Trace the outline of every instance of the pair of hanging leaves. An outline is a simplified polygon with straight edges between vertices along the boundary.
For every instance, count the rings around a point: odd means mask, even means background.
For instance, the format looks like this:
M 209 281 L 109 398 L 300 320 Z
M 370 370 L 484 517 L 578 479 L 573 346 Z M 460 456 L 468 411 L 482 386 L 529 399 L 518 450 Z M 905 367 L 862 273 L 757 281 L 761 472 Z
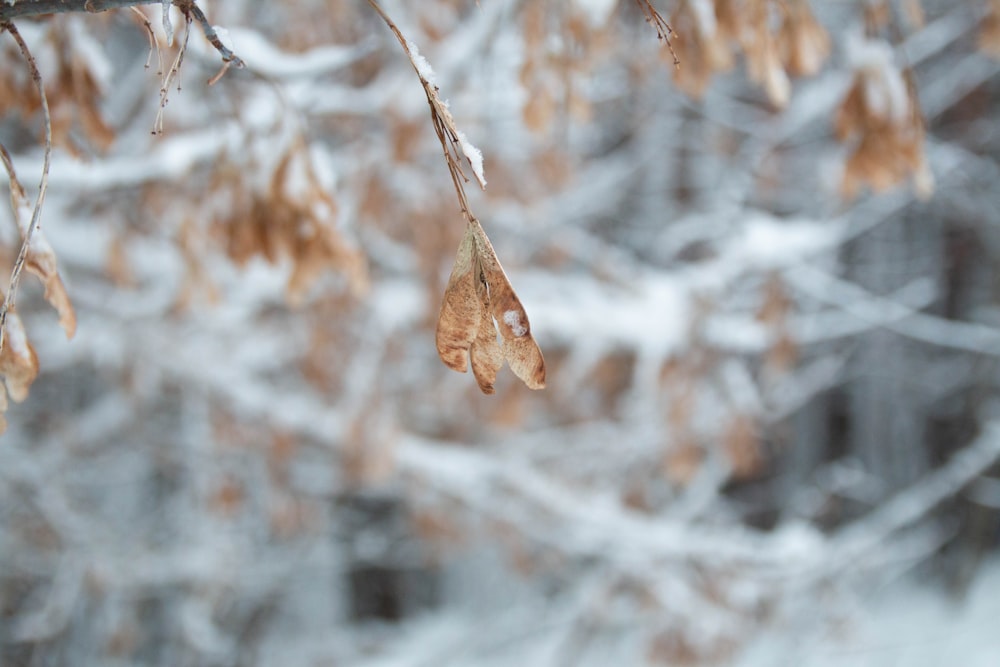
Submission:
M 481 390 L 492 395 L 497 374 L 505 360 L 516 375 L 531 389 L 540 389 L 545 387 L 545 364 L 540 349 L 531 334 L 529 320 L 500 263 L 490 242 L 478 220 L 472 218 L 468 223 L 449 279 L 437 325 L 436 342 L 439 355 L 446 365 L 459 372 L 466 372 L 471 358 L 472 369 Z

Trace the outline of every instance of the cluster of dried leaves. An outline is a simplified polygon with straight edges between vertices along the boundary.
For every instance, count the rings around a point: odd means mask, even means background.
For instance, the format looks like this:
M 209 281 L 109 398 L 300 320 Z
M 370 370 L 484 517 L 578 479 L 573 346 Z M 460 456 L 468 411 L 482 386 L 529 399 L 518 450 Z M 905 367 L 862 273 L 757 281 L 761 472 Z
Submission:
M 830 38 L 813 14 L 808 0 L 682 0 L 670 19 L 676 33 L 675 48 L 682 64 L 673 74 L 678 86 L 692 97 L 701 98 L 714 75 L 732 68 L 736 55 L 743 54 L 749 79 L 762 86 L 771 104 L 782 109 L 790 99 L 792 77 L 815 75 L 830 55 Z M 854 198 L 865 186 L 880 193 L 911 178 L 919 196 L 928 197 L 933 189 L 933 179 L 924 153 L 925 131 L 911 69 L 898 66 L 891 42 L 880 34 L 896 29 L 894 11 L 888 2 L 880 0 L 864 6 L 867 41 L 854 47 L 854 81 L 834 121 L 836 138 L 849 147 L 841 188 L 844 198 Z M 981 49 L 990 52 L 991 32 L 1000 34 L 1000 30 L 991 27 L 997 21 L 997 3 L 992 0 L 980 38 Z M 908 0 L 900 7 L 907 23 L 914 27 L 923 24 L 923 11 L 919 0 Z
M 763 87 L 771 103 L 780 108 L 786 105 L 790 97 L 790 77 L 816 74 L 830 53 L 830 41 L 826 32 L 815 18 L 807 0 L 682 0 L 671 17 L 671 23 L 678 36 L 675 46 L 681 65 L 674 72 L 676 84 L 692 97 L 701 98 L 713 75 L 731 68 L 738 54 L 743 54 L 750 79 Z
M 292 264 L 287 286 L 287 298 L 292 305 L 301 305 L 310 287 L 326 272 L 334 270 L 345 276 L 352 295 L 361 296 L 368 289 L 367 261 L 354 245 L 339 232 L 336 225 L 338 207 L 328 189 L 322 185 L 305 144 L 297 141 L 278 162 L 267 188 L 257 191 L 249 188 L 242 174 L 243 167 L 234 160 L 216 171 L 209 186 L 209 193 L 225 194 L 219 214 L 212 222 L 210 234 L 221 242 L 229 258 L 239 265 L 245 265 L 252 257 L 261 257 L 271 264 L 287 261 Z
M 43 74 L 51 118 L 53 144 L 76 155 L 86 154 L 91 151 L 108 149 L 115 137 L 115 132 L 105 119 L 99 107 L 107 86 L 98 67 L 90 56 L 97 47 L 96 39 L 82 22 L 88 20 L 81 17 L 65 17 L 63 21 L 50 21 L 47 25 L 46 39 L 41 46 L 42 52 L 36 55 L 45 67 Z M 40 118 L 41 102 L 39 92 L 27 69 L 22 66 L 5 66 L 0 69 L 0 116 L 15 112 L 26 120 Z M 15 64 L 21 59 L 13 42 L 0 45 L 0 62 Z
M 520 30 L 524 43 L 525 58 L 520 68 L 519 77 L 526 94 L 522 110 L 522 119 L 526 127 L 535 132 L 542 133 L 553 131 L 556 121 L 568 115 L 580 121 L 588 121 L 592 114 L 590 102 L 583 89 L 594 68 L 607 54 L 613 40 L 608 26 L 592 24 L 576 3 L 529 3 L 520 15 Z M 553 34 L 560 34 L 564 38 L 556 43 L 548 37 Z
M 854 75 L 852 84 L 836 115 L 835 132 L 837 139 L 849 147 L 849 156 L 845 164 L 841 190 L 845 198 L 854 198 L 865 185 L 876 192 L 883 192 L 911 177 L 918 197 L 928 198 L 933 192 L 933 177 L 925 156 L 925 128 L 911 68 L 901 68 L 896 64 L 891 44 L 875 36 L 868 36 L 854 48 Z M 877 14 L 870 20 L 870 32 L 882 29 L 887 21 Z

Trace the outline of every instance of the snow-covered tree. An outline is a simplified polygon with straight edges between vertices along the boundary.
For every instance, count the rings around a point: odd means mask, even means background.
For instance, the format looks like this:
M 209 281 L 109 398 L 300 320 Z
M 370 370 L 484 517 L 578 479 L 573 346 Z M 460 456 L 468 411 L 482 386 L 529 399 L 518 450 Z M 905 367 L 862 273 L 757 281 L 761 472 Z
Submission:
M 0 4 L 0 144 L 11 206 L 0 209 L 3 340 L 5 434 L 0 439 L 0 664 L 408 664 L 729 664 L 752 659 L 761 636 L 795 657 L 840 631 L 843 644 L 864 633 L 858 595 L 916 563 L 935 562 L 959 589 L 971 583 L 982 555 L 997 546 L 997 431 L 998 277 L 1000 2 L 741 0 L 220 1 L 8 0 Z

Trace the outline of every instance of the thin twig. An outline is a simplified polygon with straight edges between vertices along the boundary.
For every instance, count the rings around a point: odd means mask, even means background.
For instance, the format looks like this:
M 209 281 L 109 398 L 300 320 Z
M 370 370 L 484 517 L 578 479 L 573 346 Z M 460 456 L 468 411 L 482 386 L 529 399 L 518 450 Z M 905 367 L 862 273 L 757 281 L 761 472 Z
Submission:
M 2 351 L 5 340 L 7 315 L 15 306 L 16 292 L 34 232 L 37 228 L 48 184 L 48 177 L 51 159 L 52 141 L 51 119 L 48 102 L 40 72 L 34 59 L 27 45 L 14 25 L 8 22 L 2 26 L 15 39 L 22 54 L 26 59 L 31 75 L 40 96 L 45 128 L 45 140 L 42 175 L 30 222 L 24 236 L 21 247 L 13 268 L 7 292 L 0 310 L 0 351 Z
M 375 0 L 368 0 L 369 5 L 377 12 L 397 39 L 411 63 L 424 89 L 430 109 L 434 128 L 442 147 L 447 165 L 456 191 L 463 216 L 471 223 L 476 220 L 469 206 L 464 184 L 470 180 L 465 174 L 461 166 L 463 153 L 458 129 L 450 112 L 439 97 L 437 87 L 426 78 L 420 67 L 408 41 L 393 21 Z M 484 185 L 484 181 L 480 181 L 480 185 Z
M 680 67 L 680 61 L 672 45 L 671 39 L 675 34 L 673 30 L 659 12 L 655 9 L 650 0 L 636 0 L 648 23 L 653 26 L 657 33 L 658 39 L 664 42 L 668 48 L 673 58 L 675 67 Z
M 245 62 L 224 45 L 212 25 L 197 4 L 192 2 L 186 9 L 198 21 L 202 28 L 205 37 L 219 52 L 222 56 L 224 62 L 236 67 L 241 68 L 245 67 Z
M 152 55 L 155 49 L 158 63 L 157 75 L 162 75 L 162 54 L 151 23 L 144 13 L 136 7 L 130 7 L 131 11 L 135 13 L 143 23 L 146 29 L 149 41 L 149 51 L 145 65 L 146 70 L 150 67 L 151 59 Z
M 191 17 L 189 14 L 185 14 L 186 21 L 184 39 L 170 68 L 164 78 L 160 92 L 160 105 L 154 121 L 153 134 L 161 134 L 163 131 L 163 120 L 164 110 L 168 101 L 169 89 L 174 77 L 178 75 L 186 52 L 190 35 Z M 178 82 L 178 92 L 181 86 Z
M 225 74 L 229 69 L 232 63 L 227 61 L 223 63 L 218 72 L 210 78 L 207 82 L 207 86 L 212 86 L 218 82 Z

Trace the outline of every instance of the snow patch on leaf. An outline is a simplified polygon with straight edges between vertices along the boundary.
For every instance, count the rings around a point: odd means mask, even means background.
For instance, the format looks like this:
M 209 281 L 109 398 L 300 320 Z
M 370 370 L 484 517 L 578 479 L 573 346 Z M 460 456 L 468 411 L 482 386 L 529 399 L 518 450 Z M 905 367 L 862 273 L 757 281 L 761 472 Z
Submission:
M 514 310 L 509 310 L 504 313 L 503 320 L 511 329 L 512 333 L 517 337 L 523 337 L 528 331 L 527 327 L 522 323 L 518 311 Z

